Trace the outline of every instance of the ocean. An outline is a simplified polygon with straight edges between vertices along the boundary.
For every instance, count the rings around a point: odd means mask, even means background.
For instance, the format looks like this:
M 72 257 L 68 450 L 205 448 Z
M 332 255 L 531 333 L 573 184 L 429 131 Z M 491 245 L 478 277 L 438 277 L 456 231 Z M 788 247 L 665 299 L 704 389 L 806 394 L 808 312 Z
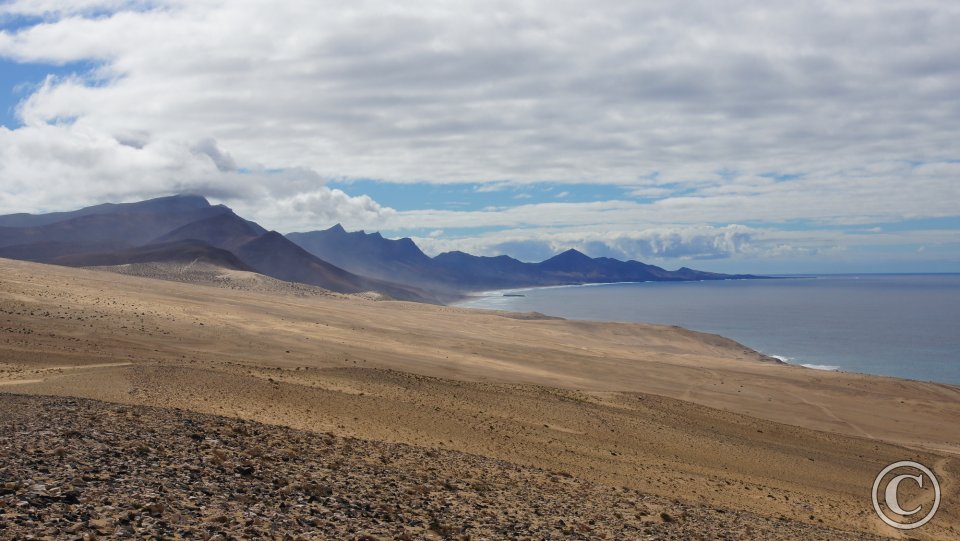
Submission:
M 523 312 L 534 311 L 570 319 L 624 321 L 670 324 L 726 336 L 768 355 L 816 369 L 849 371 L 960 385 L 960 275 L 863 275 L 788 276 L 780 279 L 689 282 L 652 282 L 550 287 L 488 292 L 458 305 L 462 306 Z

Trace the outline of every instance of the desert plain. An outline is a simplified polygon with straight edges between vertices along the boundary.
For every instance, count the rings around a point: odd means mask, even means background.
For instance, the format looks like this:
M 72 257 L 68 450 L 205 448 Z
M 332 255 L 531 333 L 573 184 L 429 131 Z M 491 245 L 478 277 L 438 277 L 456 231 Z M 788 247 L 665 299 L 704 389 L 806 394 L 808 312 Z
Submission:
M 724 338 L 666 326 L 568 321 L 535 314 L 512 314 L 336 294 L 243 272 L 186 265 L 83 270 L 0 259 L 0 538 L 91 538 L 129 537 L 345 539 L 904 539 L 960 539 L 960 389 L 956 386 L 809 369 L 783 364 Z M 937 517 L 921 529 L 900 532 L 884 524 L 873 510 L 869 488 L 887 463 L 913 459 L 934 469 L 944 494 Z M 191 500 L 190 483 L 207 487 Z

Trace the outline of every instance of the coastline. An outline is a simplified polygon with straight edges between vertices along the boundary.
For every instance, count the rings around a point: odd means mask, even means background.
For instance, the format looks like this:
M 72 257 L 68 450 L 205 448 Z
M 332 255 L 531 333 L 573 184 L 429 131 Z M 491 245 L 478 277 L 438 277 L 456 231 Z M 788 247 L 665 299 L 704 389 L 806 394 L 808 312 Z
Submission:
M 781 275 L 759 276 L 744 278 L 700 279 L 694 280 L 654 280 L 611 282 L 593 282 L 536 286 L 529 286 L 514 288 L 470 291 L 463 292 L 464 298 L 449 303 L 450 306 L 455 306 L 470 302 L 477 299 L 502 296 L 512 293 L 520 293 L 528 291 L 588 287 L 640 284 L 683 284 L 725 282 L 735 282 L 763 280 L 797 279 L 816 278 L 816 275 Z
M 349 438 L 402 444 L 429 452 L 449 451 L 491 458 L 507 472 L 518 465 L 548 472 L 556 479 L 576 479 L 684 501 L 704 508 L 745 511 L 778 521 L 781 516 L 813 526 L 866 533 L 884 533 L 876 516 L 858 511 L 869 508 L 869 482 L 885 465 L 908 457 L 932 465 L 947 483 L 960 477 L 960 434 L 943 426 L 960 426 L 960 388 L 857 374 L 803 370 L 773 362 L 729 339 L 666 325 L 518 318 L 498 312 L 338 296 L 298 296 L 221 288 L 0 259 L 0 314 L 12 322 L 0 341 L 0 377 L 3 393 L 86 398 L 116 404 L 177 409 Z M 928 539 L 956 539 L 950 528 L 960 525 L 959 506 L 946 500 Z M 455 484 L 462 472 L 451 468 L 440 473 Z M 440 486 L 436 498 L 450 497 L 449 489 Z
M 693 330 L 723 335 L 785 363 L 821 371 L 838 371 L 960 385 L 960 370 L 950 352 L 960 350 L 960 343 L 944 325 L 960 316 L 956 309 L 944 307 L 955 296 L 957 274 L 850 274 L 777 276 L 789 280 L 776 282 L 741 280 L 678 282 L 655 281 L 565 285 L 480 291 L 453 306 L 493 310 L 540 313 L 573 320 L 612 321 L 675 325 Z M 945 296 L 928 310 L 939 315 L 936 321 L 919 329 L 915 327 L 929 318 L 925 305 L 911 302 L 917 288 L 930 289 L 927 284 L 946 284 Z M 907 287 L 902 294 L 894 289 L 889 301 L 884 301 L 888 283 L 898 287 Z M 613 291 L 589 291 L 598 286 L 626 286 Z M 837 299 L 856 294 L 847 307 Z M 675 287 L 682 284 L 697 287 L 693 289 Z M 818 302 L 825 303 L 818 311 Z

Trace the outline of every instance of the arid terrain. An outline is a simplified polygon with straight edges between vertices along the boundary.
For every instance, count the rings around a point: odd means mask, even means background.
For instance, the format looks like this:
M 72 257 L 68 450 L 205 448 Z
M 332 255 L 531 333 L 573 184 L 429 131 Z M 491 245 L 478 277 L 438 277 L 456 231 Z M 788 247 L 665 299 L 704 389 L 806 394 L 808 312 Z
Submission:
M 460 452 L 337 437 L 176 410 L 112 405 L 78 399 L 0 396 L 0 407 L 9 414 L 0 428 L 5 444 L 0 448 L 5 476 L 20 480 L 0 485 L 0 502 L 8 509 L 0 535 L 54 537 L 250 539 L 261 538 L 320 539 L 655 539 L 783 538 L 830 541 L 865 538 L 859 535 L 783 519 L 689 503 Z M 37 474 L 40 461 L 48 467 L 45 473 Z
M 107 402 L 5 396 L 0 401 L 3 463 L 0 467 L 0 516 L 14 539 L 31 529 L 20 513 L 46 501 L 35 522 L 70 505 L 87 508 L 86 522 L 105 535 L 122 528 L 163 534 L 185 524 L 214 536 L 272 536 L 286 528 L 306 536 L 407 537 L 678 539 L 829 539 L 887 537 L 953 540 L 960 538 L 960 389 L 951 386 L 851 374 L 822 372 L 781 364 L 723 338 L 665 326 L 582 322 L 327 294 L 314 288 L 289 287 L 242 273 L 176 281 L 0 260 L 0 393 L 84 398 Z M 903 534 L 884 525 L 872 510 L 870 487 L 877 473 L 890 462 L 910 459 L 929 465 L 937 474 L 944 492 L 940 512 L 926 527 Z M 163 478 L 157 465 L 171 463 L 196 473 L 209 487 L 188 504 L 174 488 L 154 489 L 152 500 L 141 489 L 103 477 L 122 463 L 127 480 Z M 109 489 L 122 504 L 59 501 L 69 483 L 63 468 L 74 470 L 94 499 Z M 255 522 L 224 495 L 243 489 L 265 509 L 290 507 L 294 512 L 258 512 Z M 374 510 L 401 507 L 405 521 L 388 522 Z M 330 483 L 331 494 L 310 495 L 312 481 Z M 220 508 L 210 529 L 204 506 Z M 50 496 L 35 485 L 57 486 L 60 495 Z M 252 445 L 264 449 L 262 457 L 244 455 Z M 37 526 L 36 537 L 61 535 Z M 299 521 L 308 514 L 321 522 L 313 526 Z M 160 276 L 170 269 L 129 273 Z

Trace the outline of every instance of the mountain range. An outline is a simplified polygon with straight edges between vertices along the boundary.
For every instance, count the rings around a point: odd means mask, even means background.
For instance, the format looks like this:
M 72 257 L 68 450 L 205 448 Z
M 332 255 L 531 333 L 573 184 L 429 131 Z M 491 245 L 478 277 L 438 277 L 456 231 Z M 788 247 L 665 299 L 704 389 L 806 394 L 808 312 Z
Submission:
M 325 230 L 283 235 L 239 216 L 226 206 L 210 204 L 202 195 L 179 195 L 132 203 L 99 205 L 74 211 L 43 214 L 15 214 L 0 216 L 0 257 L 72 266 L 98 266 L 164 262 L 189 263 L 198 261 L 233 270 L 254 271 L 277 279 L 314 285 L 342 293 L 377 292 L 396 299 L 423 302 L 447 302 L 469 291 L 597 282 L 707 280 L 757 277 L 750 275 L 725 275 L 684 268 L 673 271 L 635 261 L 622 261 L 610 258 L 592 258 L 572 249 L 539 263 L 523 262 L 507 256 L 486 257 L 453 251 L 429 257 L 409 238 L 390 240 L 377 233 L 347 232 L 340 224 Z
M 371 277 L 429 288 L 453 291 L 470 291 L 587 283 L 714 280 L 760 278 L 752 275 L 729 275 L 694 270 L 684 267 L 674 271 L 636 261 L 622 261 L 607 257 L 592 258 L 572 248 L 540 263 L 523 262 L 505 255 L 495 256 L 478 256 L 458 251 L 442 253 L 432 258 L 428 256 L 409 238 L 387 239 L 378 233 L 348 232 L 339 224 L 329 229 L 304 233 L 290 233 L 286 237 L 314 255 L 342 268 Z

